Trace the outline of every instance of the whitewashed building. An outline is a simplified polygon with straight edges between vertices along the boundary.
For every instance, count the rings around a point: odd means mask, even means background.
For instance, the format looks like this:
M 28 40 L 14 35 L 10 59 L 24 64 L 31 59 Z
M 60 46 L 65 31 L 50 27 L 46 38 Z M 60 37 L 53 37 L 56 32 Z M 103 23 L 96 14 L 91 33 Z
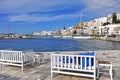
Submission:
M 94 26 L 97 27 L 101 26 L 105 23 L 107 22 L 107 17 L 104 17 L 100 18 L 94 19 Z
M 120 30 L 116 31 L 115 28 L 120 27 L 120 24 L 110 24 L 112 25 L 108 25 L 105 27 L 109 28 L 109 35 L 115 34 L 113 35 L 119 34 L 120 36 Z
M 99 35 L 103 34 L 104 35 L 113 35 L 111 34 L 116 35 L 120 35 L 120 30 L 115 30 L 115 29 L 120 27 L 120 24 L 109 24 L 111 25 L 101 26 L 99 28 Z
M 36 36 L 40 36 L 42 34 L 39 32 L 34 32 L 33 35 Z
M 42 31 L 41 34 L 41 36 L 51 36 L 55 33 L 52 31 Z

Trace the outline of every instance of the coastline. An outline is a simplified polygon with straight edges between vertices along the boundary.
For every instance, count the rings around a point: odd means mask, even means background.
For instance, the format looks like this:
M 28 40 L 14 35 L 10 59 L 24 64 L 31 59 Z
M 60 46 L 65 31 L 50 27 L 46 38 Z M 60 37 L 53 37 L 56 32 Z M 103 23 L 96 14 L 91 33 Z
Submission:
M 94 37 L 90 39 L 94 40 L 98 40 L 109 41 L 116 42 L 120 42 L 120 37 Z M 33 38 L 0 38 L 0 40 L 18 40 L 31 39 L 37 39 L 35 37 Z M 74 38 L 69 38 L 72 39 Z M 52 36 L 51 38 L 53 38 Z M 64 38 L 63 37 L 63 39 L 64 39 Z M 67 39 L 67 38 L 66 37 L 66 39 Z
M 36 39 L 34 38 L 0 38 L 0 40 L 17 40 L 28 39 Z
M 92 37 L 91 40 L 98 40 L 109 41 L 116 42 L 120 42 L 120 37 Z M 35 38 L 31 37 L 30 37 L 28 38 L 0 38 L 0 40 L 18 40 L 31 39 L 37 39 L 34 37 Z M 71 38 L 69 39 L 73 39 L 75 38 Z M 52 36 L 51 38 L 53 38 Z M 64 37 L 63 39 L 65 39 Z M 66 39 L 67 39 L 67 38 L 66 37 Z
M 120 38 L 118 37 L 107 37 L 109 38 L 105 37 L 97 37 L 93 38 L 93 39 L 106 41 L 119 42 L 120 42 Z

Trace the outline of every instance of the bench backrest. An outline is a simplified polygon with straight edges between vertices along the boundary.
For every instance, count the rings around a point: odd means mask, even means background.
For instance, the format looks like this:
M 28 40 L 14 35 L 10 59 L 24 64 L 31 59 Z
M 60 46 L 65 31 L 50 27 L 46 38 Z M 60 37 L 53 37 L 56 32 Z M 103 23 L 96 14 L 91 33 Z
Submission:
M 88 71 L 94 72 L 95 68 L 95 55 L 93 56 L 77 55 L 72 55 L 58 54 L 51 54 L 51 67 L 54 68 L 64 69 L 73 70 L 78 70 L 87 71 L 90 72 Z
M 32 54 L 32 52 L 28 52 L 16 51 L 2 50 L 0 50 L 0 61 L 4 61 L 13 62 L 24 62 L 29 61 L 33 59 Z
M 29 61 L 33 61 L 33 56 L 34 52 L 30 50 L 31 51 L 23 51 L 23 61 L 25 62 Z

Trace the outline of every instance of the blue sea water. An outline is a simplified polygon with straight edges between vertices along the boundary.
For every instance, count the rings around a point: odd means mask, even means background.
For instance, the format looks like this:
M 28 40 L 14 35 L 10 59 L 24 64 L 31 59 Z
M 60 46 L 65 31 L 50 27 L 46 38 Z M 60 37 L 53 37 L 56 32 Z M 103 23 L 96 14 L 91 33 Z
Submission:
M 120 50 L 120 43 L 116 42 L 103 41 L 97 40 L 82 40 L 70 39 L 54 38 L 37 38 L 35 39 L 15 39 L 11 40 L 13 39 L 9 40 L 0 40 L 0 49 L 5 49 L 12 48 L 14 50 L 24 50 L 33 49 L 33 51 L 45 52 L 46 51 L 77 51 L 92 50 Z

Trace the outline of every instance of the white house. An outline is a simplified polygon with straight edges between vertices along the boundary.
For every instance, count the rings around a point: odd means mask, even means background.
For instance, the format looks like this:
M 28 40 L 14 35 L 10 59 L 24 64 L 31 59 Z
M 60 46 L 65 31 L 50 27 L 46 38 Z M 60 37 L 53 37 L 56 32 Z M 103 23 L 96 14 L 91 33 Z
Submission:
M 116 30 L 114 29 L 120 27 L 120 24 L 111 24 L 104 26 L 100 26 L 99 29 L 99 34 L 102 35 L 100 34 L 108 35 L 112 35 L 112 34 L 116 35 L 120 35 L 120 30 Z
M 42 34 L 39 32 L 34 32 L 33 35 L 36 36 L 40 36 Z

